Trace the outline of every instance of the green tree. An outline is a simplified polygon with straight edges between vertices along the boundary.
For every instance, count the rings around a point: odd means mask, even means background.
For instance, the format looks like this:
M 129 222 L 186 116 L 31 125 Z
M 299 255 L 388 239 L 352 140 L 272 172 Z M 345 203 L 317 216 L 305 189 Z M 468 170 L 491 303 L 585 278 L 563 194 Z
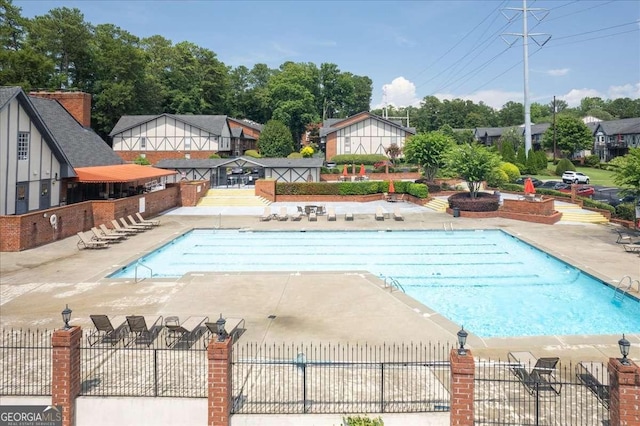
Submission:
M 567 156 L 577 151 L 585 149 L 590 149 L 593 145 L 594 140 L 592 133 L 589 129 L 580 119 L 564 114 L 557 116 L 555 125 L 556 137 L 556 142 L 557 148 L 563 152 Z M 543 136 L 543 143 L 546 148 L 553 149 L 553 137 L 554 127 L 552 124 L 545 132 Z
M 396 159 L 402 154 L 402 149 L 395 143 L 393 143 L 388 146 L 390 147 L 385 148 L 385 152 L 391 161 L 391 162 L 395 164 Z
M 510 127 L 502 132 L 499 142 L 501 145 L 501 153 L 503 157 L 504 161 L 512 162 L 516 162 L 515 153 L 520 147 L 524 146 L 524 137 L 522 134 L 522 129 L 518 127 Z M 514 153 L 514 157 L 511 157 L 509 153 L 507 153 L 508 159 L 503 156 L 505 155 L 502 151 L 503 146 L 506 142 L 510 143 L 511 149 Z
M 625 193 L 640 196 L 640 148 L 630 148 L 626 155 L 614 158 L 609 163 L 615 167 L 614 174 L 614 182 L 622 187 Z
M 448 168 L 456 173 L 467 182 L 470 192 L 471 198 L 475 199 L 483 181 L 488 179 L 500 164 L 500 158 L 498 154 L 491 151 L 484 146 L 476 143 L 471 144 L 455 146 L 445 154 L 445 160 Z
M 286 125 L 279 121 L 275 120 L 271 120 L 264 125 L 257 143 L 258 144 L 258 148 L 262 157 L 286 157 L 294 151 L 293 139 L 291 133 Z
M 516 163 L 516 155 L 512 141 L 507 139 L 501 142 L 500 153 L 502 157 L 503 161 L 510 163 Z
M 419 133 L 410 137 L 405 141 L 404 150 L 405 158 L 407 162 L 418 164 L 423 168 L 426 180 L 432 182 L 435 178 L 439 169 L 445 165 L 445 155 L 455 144 L 454 140 L 441 132 L 434 131 L 427 133 Z
M 524 122 L 524 108 L 522 104 L 511 101 L 508 101 L 502 108 L 498 113 L 499 120 L 499 124 L 504 127 L 514 126 L 518 126 Z

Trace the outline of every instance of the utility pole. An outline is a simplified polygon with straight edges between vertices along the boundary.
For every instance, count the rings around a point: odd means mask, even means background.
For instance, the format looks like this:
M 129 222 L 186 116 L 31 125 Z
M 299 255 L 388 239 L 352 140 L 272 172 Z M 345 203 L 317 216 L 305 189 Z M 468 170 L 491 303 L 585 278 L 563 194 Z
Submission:
M 529 81 L 528 58 L 528 40 L 530 36 L 541 48 L 552 37 L 548 34 L 536 33 L 528 33 L 527 20 L 529 11 L 538 21 L 542 21 L 548 14 L 548 10 L 539 8 L 527 8 L 527 1 L 523 0 L 523 8 L 507 8 L 504 10 L 512 10 L 522 12 L 523 16 L 523 33 L 504 33 L 507 35 L 523 37 L 524 73 L 524 98 L 525 142 L 525 155 L 527 156 L 532 147 L 531 135 L 530 105 L 529 100 Z M 534 38 L 537 36 L 544 36 L 548 36 L 541 44 Z M 502 12 L 509 22 L 515 17 L 508 17 Z M 541 16 L 537 16 L 534 12 L 544 12 Z M 510 47 L 515 41 L 510 43 L 505 40 Z
M 553 162 L 555 165 L 556 157 L 556 148 L 557 150 L 556 143 L 556 114 L 557 110 L 556 105 L 556 97 L 554 94 L 553 101 Z

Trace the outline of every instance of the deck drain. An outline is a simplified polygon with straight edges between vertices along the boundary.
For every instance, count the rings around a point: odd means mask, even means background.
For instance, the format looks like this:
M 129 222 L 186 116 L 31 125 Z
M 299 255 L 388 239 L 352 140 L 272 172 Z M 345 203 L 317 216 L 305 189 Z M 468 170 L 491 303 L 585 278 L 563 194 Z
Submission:
M 269 315 L 268 318 L 271 319 L 275 319 L 276 317 L 276 315 Z

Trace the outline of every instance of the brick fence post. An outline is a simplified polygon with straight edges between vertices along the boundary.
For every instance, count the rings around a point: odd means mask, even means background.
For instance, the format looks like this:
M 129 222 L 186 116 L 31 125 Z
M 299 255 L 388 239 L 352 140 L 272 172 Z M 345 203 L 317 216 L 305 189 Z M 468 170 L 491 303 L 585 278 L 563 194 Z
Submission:
M 82 336 L 82 329 L 77 326 L 73 326 L 68 330 L 55 330 L 52 336 L 52 405 L 58 405 L 62 406 L 62 412 L 63 426 L 71 426 L 75 425 L 75 400 L 80 392 L 81 381 L 80 374 L 80 343 Z
M 218 341 L 215 335 L 207 347 L 208 361 L 208 426 L 229 426 L 230 424 L 232 393 L 232 372 L 231 368 L 232 350 L 232 341 L 231 337 L 227 337 L 224 341 Z
M 623 365 L 618 358 L 610 358 L 608 366 L 610 389 L 610 403 L 609 408 L 610 426 L 640 426 L 640 366 L 631 361 L 631 365 Z
M 451 384 L 450 385 L 451 392 L 450 423 L 451 426 L 474 426 L 474 393 L 475 365 L 473 356 L 470 350 L 466 350 L 466 355 L 459 355 L 457 349 L 453 348 L 450 353 Z

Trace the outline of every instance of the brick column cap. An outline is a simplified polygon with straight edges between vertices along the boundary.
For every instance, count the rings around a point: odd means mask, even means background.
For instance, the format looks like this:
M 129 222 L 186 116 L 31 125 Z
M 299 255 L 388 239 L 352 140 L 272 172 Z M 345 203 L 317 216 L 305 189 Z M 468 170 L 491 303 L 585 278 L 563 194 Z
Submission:
M 211 340 L 207 348 L 207 356 L 209 360 L 224 360 L 229 359 L 232 342 L 231 336 L 229 336 L 223 341 L 218 341 L 216 336 Z
M 71 346 L 72 342 L 77 342 L 81 339 L 82 335 L 82 328 L 78 326 L 72 326 L 67 330 L 61 329 L 55 330 L 52 336 L 52 347 L 67 347 Z

